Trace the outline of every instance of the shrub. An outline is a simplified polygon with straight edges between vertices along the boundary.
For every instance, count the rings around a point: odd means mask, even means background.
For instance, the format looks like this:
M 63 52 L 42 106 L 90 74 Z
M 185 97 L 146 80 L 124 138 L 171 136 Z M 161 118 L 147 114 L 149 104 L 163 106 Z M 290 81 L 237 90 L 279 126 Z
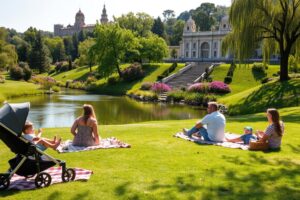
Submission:
M 143 90 L 150 90 L 153 85 L 154 84 L 149 82 L 146 82 L 142 83 L 142 84 L 140 89 Z
M 0 83 L 5 83 L 5 77 L 2 75 L 0 75 Z
M 55 92 L 60 92 L 61 88 L 57 86 L 52 86 L 52 90 Z
M 189 93 L 185 95 L 185 103 L 191 105 L 201 105 L 203 102 L 204 95 L 200 93 Z
M 224 79 L 224 83 L 229 84 L 232 82 L 232 77 L 230 76 L 226 76 Z
M 69 67 L 68 63 L 64 63 L 60 68 L 59 72 L 64 72 L 69 70 Z
M 228 85 L 223 82 L 219 81 L 214 81 L 210 83 L 209 86 L 209 91 L 216 93 L 227 93 L 231 92 L 231 91 Z
M 85 83 L 81 81 L 72 81 L 74 82 L 69 82 L 68 87 L 74 89 L 85 89 L 86 87 Z
M 191 92 L 196 92 L 203 93 L 207 92 L 208 86 L 207 84 L 203 83 L 195 83 L 188 87 L 188 91 Z
M 162 83 L 154 83 L 151 88 L 152 91 L 156 93 L 159 93 L 171 91 L 171 87 L 169 85 Z
M 24 67 L 23 70 L 23 79 L 26 81 L 30 80 L 32 75 L 32 71 L 29 67 L 28 65 Z
M 173 100 L 175 102 L 181 102 L 179 101 L 184 100 L 186 93 L 187 92 L 182 91 L 178 90 L 180 91 L 176 90 L 178 91 L 173 91 L 168 93 L 167 96 L 167 101 L 171 101 Z
M 122 71 L 123 79 L 126 81 L 130 81 L 128 82 L 132 81 L 137 80 L 143 77 L 144 77 L 144 72 L 140 64 L 138 63 L 134 63 L 132 64 L 124 70 Z
M 117 83 L 118 79 L 117 77 L 111 76 L 113 77 L 109 77 L 107 82 L 109 85 L 113 85 Z
M 265 73 L 265 66 L 261 63 L 254 63 L 252 66 L 252 70 L 259 73 Z
M 137 100 L 146 101 L 157 101 L 158 99 L 158 95 L 155 93 L 150 91 L 134 90 L 136 91 L 132 91 L 128 92 L 128 95 L 133 98 Z
M 299 70 L 297 60 L 293 55 L 290 55 L 288 60 L 289 66 L 289 71 L 292 72 L 297 73 Z
M 56 83 L 55 79 L 51 78 L 53 77 L 45 76 L 47 77 L 43 77 L 42 80 L 41 84 L 42 84 L 43 89 L 49 90 L 49 89 L 53 87 Z
M 10 70 L 10 77 L 15 80 L 20 80 L 24 77 L 24 73 L 23 68 L 22 68 L 18 66 L 14 66 L 16 67 L 11 67 Z
M 160 75 L 156 78 L 159 80 L 160 80 L 166 77 L 172 72 L 176 69 L 177 65 L 177 63 L 174 63 Z
M 88 85 L 93 83 L 97 81 L 97 79 L 93 76 L 89 76 L 86 81 L 86 82 Z

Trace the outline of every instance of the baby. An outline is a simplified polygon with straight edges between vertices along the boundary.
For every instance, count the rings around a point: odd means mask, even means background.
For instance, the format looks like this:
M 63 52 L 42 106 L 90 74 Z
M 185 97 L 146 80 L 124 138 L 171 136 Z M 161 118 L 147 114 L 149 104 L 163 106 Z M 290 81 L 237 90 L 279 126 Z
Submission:
M 249 144 L 250 142 L 250 140 L 257 140 L 257 138 L 253 135 L 253 131 L 252 127 L 248 126 L 247 125 L 244 129 L 244 134 L 236 138 L 231 138 L 233 139 L 226 138 L 226 141 L 231 142 L 244 142 L 244 144 Z
M 55 136 L 53 140 L 51 140 L 46 138 L 42 138 L 41 135 L 42 133 L 40 129 L 39 130 L 38 135 L 35 134 L 33 123 L 27 121 L 24 126 L 23 131 L 23 137 L 28 140 L 34 143 L 40 150 L 45 151 L 48 147 L 53 149 L 56 150 L 56 148 L 60 145 L 61 141 L 61 139 L 56 140 L 58 139 Z

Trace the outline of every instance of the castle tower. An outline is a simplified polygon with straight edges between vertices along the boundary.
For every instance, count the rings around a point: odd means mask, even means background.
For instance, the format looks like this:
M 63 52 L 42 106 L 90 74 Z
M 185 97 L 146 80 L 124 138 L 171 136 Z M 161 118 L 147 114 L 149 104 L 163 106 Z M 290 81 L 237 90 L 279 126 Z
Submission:
M 101 24 L 104 24 L 108 23 L 108 19 L 106 11 L 105 4 L 102 11 L 101 19 L 100 20 Z
M 192 18 L 191 15 L 190 17 L 186 23 L 185 22 L 184 28 L 184 32 L 188 33 L 191 32 L 196 32 L 196 26 L 195 22 Z
M 76 30 L 80 30 L 85 24 L 85 19 L 84 15 L 81 11 L 80 8 L 79 10 L 76 14 L 75 18 L 75 22 L 74 27 Z

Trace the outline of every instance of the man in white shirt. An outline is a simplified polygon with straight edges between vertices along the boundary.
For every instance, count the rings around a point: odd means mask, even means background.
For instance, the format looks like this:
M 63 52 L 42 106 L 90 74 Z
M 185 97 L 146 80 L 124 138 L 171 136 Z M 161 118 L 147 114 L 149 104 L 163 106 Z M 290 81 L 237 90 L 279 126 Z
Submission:
M 184 129 L 184 134 L 190 137 L 194 134 L 195 134 L 196 132 L 199 137 L 203 137 L 205 141 L 211 141 L 220 142 L 224 141 L 225 134 L 224 133 L 226 120 L 223 114 L 218 111 L 218 104 L 215 102 L 210 102 L 208 103 L 208 107 L 207 109 L 208 113 L 201 121 L 197 122 L 195 126 L 191 129 L 190 130 Z

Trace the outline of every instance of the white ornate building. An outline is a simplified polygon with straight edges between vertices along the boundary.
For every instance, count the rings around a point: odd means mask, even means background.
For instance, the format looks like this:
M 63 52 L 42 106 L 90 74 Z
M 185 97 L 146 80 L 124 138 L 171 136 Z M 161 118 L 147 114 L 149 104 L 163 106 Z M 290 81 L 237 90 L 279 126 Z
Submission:
M 180 43 L 179 54 L 179 58 L 184 59 L 219 59 L 226 58 L 229 56 L 224 57 L 222 56 L 221 47 L 222 43 L 222 39 L 232 30 L 229 24 L 229 17 L 225 15 L 221 20 L 218 30 L 213 29 L 210 31 L 197 31 L 195 21 L 190 17 L 188 21 L 185 23 L 182 40 Z
M 75 16 L 75 22 L 73 26 L 71 25 L 67 25 L 69 26 L 65 27 L 61 24 L 55 24 L 54 27 L 54 36 L 60 36 L 60 37 L 64 36 L 73 35 L 74 33 L 78 33 L 83 30 L 88 31 L 90 32 L 94 30 L 95 26 L 95 24 L 85 24 L 85 17 L 79 8 L 79 10 Z M 108 23 L 108 20 L 105 5 L 104 5 L 101 16 L 100 21 L 103 24 Z

